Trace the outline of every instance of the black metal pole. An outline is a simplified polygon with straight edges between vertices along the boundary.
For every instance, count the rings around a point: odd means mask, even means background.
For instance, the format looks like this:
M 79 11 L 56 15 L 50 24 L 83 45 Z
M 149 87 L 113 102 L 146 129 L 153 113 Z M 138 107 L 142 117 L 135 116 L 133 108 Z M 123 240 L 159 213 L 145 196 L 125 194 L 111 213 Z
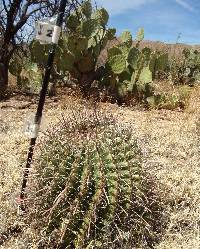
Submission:
M 55 55 L 55 53 L 57 45 L 57 41 L 53 41 L 49 54 L 46 67 L 45 72 L 42 83 L 42 89 L 41 89 L 39 101 L 37 109 L 35 116 L 34 124 L 36 129 L 34 133 L 35 133 L 31 138 L 30 143 L 25 170 L 24 171 L 22 183 L 20 197 L 20 206 L 23 211 L 25 207 L 24 204 L 25 191 L 27 184 L 28 178 L 33 156 L 35 144 L 36 144 L 37 134 L 39 130 L 39 126 L 42 118 L 42 114 L 45 102 L 46 94 L 48 87 L 51 71 Z M 57 31 L 62 27 L 65 10 L 67 2 L 67 0 L 61 0 L 60 2 L 59 11 L 55 26 Z M 56 32 L 55 30 L 54 28 L 54 32 Z

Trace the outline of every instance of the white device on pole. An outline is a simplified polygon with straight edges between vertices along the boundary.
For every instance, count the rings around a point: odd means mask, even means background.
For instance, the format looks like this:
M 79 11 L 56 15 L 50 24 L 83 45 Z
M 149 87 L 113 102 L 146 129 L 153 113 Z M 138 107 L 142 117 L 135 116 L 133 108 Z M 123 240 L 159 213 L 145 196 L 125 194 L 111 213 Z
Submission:
M 23 128 L 24 132 L 25 135 L 30 138 L 37 138 L 39 132 L 40 126 L 40 124 L 35 123 L 35 115 L 33 114 L 31 114 L 26 120 Z
M 56 43 L 57 44 L 58 42 L 61 30 L 61 28 L 53 23 L 52 20 L 46 20 L 42 21 L 38 21 L 36 24 L 36 39 L 42 44 Z

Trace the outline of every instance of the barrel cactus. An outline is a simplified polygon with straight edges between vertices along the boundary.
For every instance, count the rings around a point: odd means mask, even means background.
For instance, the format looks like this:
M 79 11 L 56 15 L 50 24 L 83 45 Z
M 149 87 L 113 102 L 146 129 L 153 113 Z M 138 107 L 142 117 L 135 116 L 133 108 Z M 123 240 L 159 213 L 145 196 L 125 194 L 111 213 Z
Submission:
M 48 133 L 47 139 L 41 143 L 41 150 L 39 160 L 35 162 L 35 168 L 37 177 L 32 177 L 31 189 L 33 205 L 31 207 L 32 217 L 33 221 L 37 221 L 36 228 L 43 237 L 40 241 L 38 246 L 45 248 L 107 248 L 106 246 L 114 246 L 111 248 L 118 248 L 119 242 L 119 234 L 123 235 L 121 241 L 123 245 L 129 244 L 135 245 L 145 236 L 147 240 L 153 238 L 154 231 L 148 232 L 154 227 L 146 227 L 148 222 L 151 225 L 153 213 L 145 206 L 146 198 L 146 184 L 141 164 L 141 153 L 137 141 L 130 128 L 119 124 L 113 118 L 98 111 L 79 111 L 69 117 L 53 131 Z

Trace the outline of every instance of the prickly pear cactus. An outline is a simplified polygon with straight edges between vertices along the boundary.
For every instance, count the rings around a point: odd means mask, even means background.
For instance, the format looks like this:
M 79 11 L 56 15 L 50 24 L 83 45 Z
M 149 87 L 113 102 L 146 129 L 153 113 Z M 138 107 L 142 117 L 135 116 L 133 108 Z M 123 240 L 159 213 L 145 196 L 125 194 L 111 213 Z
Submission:
M 77 79 L 82 89 L 83 89 L 81 83 L 88 75 L 95 72 L 98 59 L 101 52 L 105 47 L 108 41 L 114 39 L 116 31 L 115 29 L 109 29 L 106 27 L 109 17 L 108 12 L 103 8 L 92 11 L 91 1 L 83 1 L 80 7 L 70 15 L 67 20 L 67 27 L 71 30 L 67 33 L 64 33 L 60 43 L 60 48 L 58 52 L 56 61 L 58 68 L 62 69 L 64 75 L 67 70 L 72 76 L 72 77 Z M 77 16 L 77 12 L 78 10 L 78 18 Z M 69 57 L 70 54 L 71 60 Z
M 144 28 L 140 28 L 137 33 L 136 38 L 137 41 L 140 42 L 144 39 Z
M 121 49 L 115 46 L 111 48 L 108 50 L 108 58 L 114 57 L 114 56 L 118 55 L 122 55 L 122 51 L 120 50 Z
M 166 67 L 167 69 L 169 58 L 168 60 L 168 55 L 169 54 L 165 53 L 163 54 L 162 54 L 157 57 L 156 66 L 156 70 L 159 71 L 165 71 Z
M 16 56 L 16 57 L 12 59 L 9 65 L 9 71 L 12 75 L 16 76 L 16 80 L 17 87 L 21 90 L 31 93 L 37 93 L 39 92 L 42 79 L 42 73 L 37 64 L 36 63 L 32 63 L 29 59 L 25 58 L 21 58 Z
M 118 94 L 120 98 L 124 98 L 125 97 L 130 93 L 132 93 L 133 87 L 133 83 L 131 81 L 125 80 L 123 82 L 119 82 L 118 85 Z
M 150 67 L 152 69 L 152 65 L 150 66 L 152 58 L 152 50 L 146 47 L 141 50 L 139 50 L 138 46 L 134 47 L 132 45 L 132 37 L 129 31 L 124 31 L 120 37 L 121 43 L 112 47 L 108 51 L 108 60 L 107 64 L 111 71 L 112 77 L 109 78 L 112 80 L 114 76 L 117 82 L 116 87 L 116 91 L 119 97 L 125 99 L 127 95 L 134 94 L 139 95 L 144 97 L 150 94 L 149 88 L 151 88 L 151 94 L 153 94 L 153 88 L 148 86 L 152 81 L 152 71 L 150 71 Z M 143 38 L 143 34 L 144 30 L 142 28 L 139 32 L 137 39 L 139 43 Z
M 71 31 L 76 31 L 80 23 L 78 16 L 75 14 L 70 15 L 67 19 L 66 22 L 66 24 L 67 28 Z
M 22 71 L 21 76 L 22 84 L 27 90 L 28 91 L 32 93 L 39 93 L 41 89 L 42 77 L 42 72 L 39 68 L 36 63 L 28 63 Z
M 98 24 L 96 19 L 86 19 L 88 20 L 83 20 L 81 23 L 81 32 L 82 36 L 85 36 L 89 38 L 89 37 L 94 36 L 92 35 L 98 32 Z
M 22 68 L 22 63 L 20 61 L 12 60 L 9 65 L 9 71 L 12 75 L 17 76 L 19 76 L 21 74 Z
M 65 51 L 60 58 L 57 58 L 57 67 L 58 71 L 62 71 L 64 72 L 72 70 L 74 66 L 75 60 L 75 56 L 71 53 L 67 51 Z
M 88 248 L 92 245 L 95 248 L 102 248 L 109 239 L 109 243 L 115 243 L 118 238 L 118 230 L 120 234 L 131 233 L 129 238 L 134 243 L 145 235 L 147 240 L 149 234 L 145 228 L 148 221 L 148 214 L 149 210 L 141 205 L 141 200 L 145 200 L 144 182 L 141 164 L 141 154 L 136 141 L 130 128 L 119 124 L 112 117 L 104 116 L 101 112 L 77 111 L 71 117 L 67 116 L 67 124 L 64 120 L 54 131 L 49 133 L 46 140 L 41 145 L 41 154 L 35 168 L 37 176 L 32 179 L 32 197 L 35 203 L 33 215 L 39 234 L 42 230 L 43 244 L 37 245 L 46 248 Z M 141 222 L 144 218 L 145 222 Z
M 130 49 L 127 60 L 130 66 L 135 70 L 137 70 L 138 66 L 138 61 L 140 57 L 140 51 L 136 48 L 134 47 Z
M 74 54 L 78 53 L 82 51 L 85 51 L 87 49 L 88 45 L 88 41 L 86 37 L 82 37 L 75 35 L 69 35 L 66 39 L 66 44 L 69 51 Z
M 86 0 L 88 1 L 84 1 L 81 7 L 81 12 L 84 13 L 82 14 L 86 16 L 86 18 L 90 18 L 92 13 L 92 5 L 90 0 Z
M 168 69 L 169 65 L 169 61 L 168 54 L 166 53 L 155 52 L 150 55 L 150 60 L 148 64 L 150 69 L 152 73 L 153 79 L 156 77 L 156 73 L 161 72 L 166 72 Z
M 91 18 L 92 19 L 96 20 L 98 24 L 101 24 L 99 25 L 103 26 L 107 25 L 109 19 L 109 15 L 107 11 L 105 10 L 107 9 L 102 8 L 101 9 L 97 9 L 96 11 L 92 13 Z
M 129 31 L 125 31 L 121 34 L 120 38 L 121 42 L 128 46 L 129 47 L 133 46 L 132 45 L 132 36 L 130 32 Z
M 200 72 L 200 52 L 196 50 L 192 49 L 185 48 L 182 53 L 183 53 L 184 58 L 183 62 L 178 65 L 178 67 L 177 71 L 175 75 L 175 81 L 179 81 L 176 83 L 180 84 L 181 83 L 194 84 L 199 82 L 200 76 L 199 78 Z M 184 79 L 184 78 L 186 78 L 186 83 Z
M 112 56 L 109 60 L 108 63 L 111 69 L 114 74 L 121 74 L 124 70 L 125 72 L 126 66 L 126 60 L 123 55 L 114 55 L 116 56 Z
M 113 40 L 115 38 L 116 30 L 115 28 L 108 28 L 106 31 L 105 36 L 107 40 Z
M 40 41 L 33 40 L 31 43 L 29 48 L 30 48 L 31 57 L 31 61 L 34 63 L 36 63 L 40 65 L 43 65 L 43 67 L 46 63 L 47 59 L 50 46 L 51 45 L 43 45 L 38 42 Z
M 141 72 L 140 74 L 139 81 L 138 79 L 139 83 L 144 84 L 151 83 L 152 81 L 152 73 L 149 68 L 150 67 L 144 67 Z
M 85 88 L 84 87 L 84 79 L 91 78 L 91 74 L 95 75 L 95 71 L 97 68 L 97 63 L 99 56 L 101 52 L 105 47 L 108 41 L 112 40 L 115 36 L 116 30 L 111 28 L 107 28 L 107 24 L 109 17 L 107 11 L 103 8 L 93 10 L 92 5 L 90 0 L 82 1 L 81 2 L 80 6 L 70 13 L 65 22 L 66 23 L 67 31 L 63 31 L 62 36 L 59 41 L 58 47 L 55 59 L 56 69 L 63 77 L 67 74 L 70 73 L 73 79 L 79 84 L 81 89 Z M 31 51 L 31 55 L 32 61 L 37 63 L 40 65 L 44 65 L 47 58 L 48 52 L 48 45 L 41 45 L 38 41 L 33 41 L 30 47 Z M 91 83 L 87 84 L 87 88 L 88 87 Z

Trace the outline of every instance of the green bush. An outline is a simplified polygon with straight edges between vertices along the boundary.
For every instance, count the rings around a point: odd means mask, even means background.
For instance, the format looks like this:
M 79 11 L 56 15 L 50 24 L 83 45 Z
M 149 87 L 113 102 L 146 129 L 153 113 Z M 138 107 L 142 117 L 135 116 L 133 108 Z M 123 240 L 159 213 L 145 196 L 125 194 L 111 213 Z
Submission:
M 38 94 L 40 92 L 42 79 L 42 71 L 39 66 L 35 63 L 33 63 L 27 58 L 21 59 L 23 58 L 17 57 L 14 59 L 12 59 L 9 65 L 9 72 L 16 77 L 16 80 L 17 86 L 19 89 L 28 93 L 36 93 Z
M 189 105 L 190 97 L 191 99 L 192 88 L 186 85 L 185 86 L 181 86 L 177 87 L 176 88 L 174 92 L 162 92 L 158 93 L 153 96 L 148 97 L 147 100 L 148 107 L 158 109 L 164 109 L 173 110 L 179 108 L 184 109 Z
M 161 231 L 161 223 L 162 207 L 156 195 L 151 189 L 142 168 L 142 155 L 137 142 L 130 127 L 121 125 L 113 118 L 109 116 L 104 116 L 101 112 L 77 111 L 73 115 L 67 117 L 54 129 L 46 134 L 47 138 L 41 143 L 40 156 L 35 167 L 37 177 L 33 177 L 30 189 L 32 194 L 31 217 L 39 236 L 38 248 L 130 248 L 143 242 L 151 246 L 158 238 Z

